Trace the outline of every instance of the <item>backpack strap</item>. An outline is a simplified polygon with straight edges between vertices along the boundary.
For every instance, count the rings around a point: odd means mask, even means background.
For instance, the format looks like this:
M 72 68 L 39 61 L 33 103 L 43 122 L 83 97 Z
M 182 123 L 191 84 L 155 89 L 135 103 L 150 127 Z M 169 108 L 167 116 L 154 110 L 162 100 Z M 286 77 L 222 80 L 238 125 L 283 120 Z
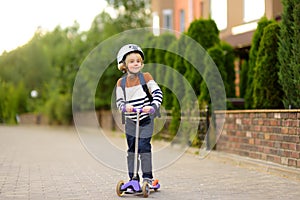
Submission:
M 145 81 L 143 73 L 140 72 L 138 75 L 139 76 L 140 84 L 141 84 L 144 91 L 147 95 L 148 99 L 149 97 L 150 103 L 152 103 L 153 99 L 152 95 L 150 93 L 147 85 Z M 154 117 L 155 116 L 161 117 L 159 110 L 156 110 L 155 113 Z
M 140 84 L 141 84 L 144 91 L 147 95 L 147 96 L 149 99 L 151 103 L 153 100 L 153 98 L 151 94 L 150 93 L 144 78 L 144 76 L 141 72 L 137 75 L 139 76 Z
M 121 87 L 123 91 L 124 97 L 125 105 L 126 107 L 126 91 L 125 93 L 126 79 L 127 78 L 126 74 L 122 77 L 121 82 Z M 125 124 L 125 114 L 126 113 L 122 112 L 122 124 Z

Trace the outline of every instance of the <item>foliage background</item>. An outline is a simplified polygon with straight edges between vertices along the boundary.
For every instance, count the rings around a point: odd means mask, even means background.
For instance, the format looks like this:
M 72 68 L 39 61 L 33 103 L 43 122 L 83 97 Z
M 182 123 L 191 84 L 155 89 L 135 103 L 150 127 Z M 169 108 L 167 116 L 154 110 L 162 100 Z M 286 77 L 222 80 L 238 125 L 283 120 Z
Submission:
M 76 74 L 87 55 L 101 42 L 114 35 L 129 29 L 149 27 L 151 23 L 150 1 L 128 0 L 114 0 L 112 5 L 118 14 L 115 19 L 105 12 L 99 13 L 94 19 L 89 30 L 84 32 L 79 31 L 80 25 L 76 22 L 71 26 L 66 28 L 56 27 L 53 31 L 45 33 L 43 30 L 37 29 L 32 38 L 27 44 L 12 51 L 3 53 L 0 57 L 0 123 L 17 123 L 16 116 L 23 113 L 41 113 L 47 116 L 52 124 L 72 124 L 72 90 Z M 254 35 L 248 59 L 244 60 L 240 75 L 241 97 L 245 99 L 245 108 L 299 108 L 300 91 L 299 42 L 300 0 L 283 0 L 284 10 L 281 23 L 263 18 L 259 21 L 257 30 Z M 179 56 L 159 49 L 162 46 L 171 49 L 186 47 L 186 56 L 192 59 L 197 59 L 198 55 L 191 49 L 183 37 L 177 37 L 167 32 L 158 36 L 150 35 L 145 35 L 148 44 L 157 48 L 145 50 L 146 63 L 163 64 L 176 70 L 187 78 L 193 87 L 198 97 L 198 104 L 203 108 L 211 103 L 209 94 L 202 76 L 189 63 Z M 236 49 L 219 39 L 219 31 L 214 21 L 210 19 L 195 19 L 183 34 L 188 36 L 198 42 L 208 53 L 217 65 L 223 80 L 228 98 L 236 98 L 234 62 L 237 58 Z M 110 99 L 115 83 L 122 74 L 116 67 L 116 62 L 112 62 L 101 78 L 95 95 L 96 109 L 110 109 Z M 175 134 L 180 120 L 180 107 L 176 98 L 171 90 L 162 86 L 164 97 L 163 105 L 167 110 L 171 110 L 173 118 L 170 127 L 170 132 Z M 153 70 L 154 78 L 164 75 L 173 82 L 174 88 L 182 92 L 182 98 L 190 94 L 182 87 L 178 81 L 172 79 L 172 74 Z M 38 90 L 38 97 L 33 99 L 30 95 L 31 90 Z M 235 109 L 229 102 L 228 109 Z M 108 52 L 101 52 L 104 57 Z M 101 67 L 99 64 L 95 63 L 95 67 Z M 207 68 L 204 73 L 210 73 Z M 201 64 L 205 65 L 205 58 Z M 105 87 L 105 91 L 99 89 Z

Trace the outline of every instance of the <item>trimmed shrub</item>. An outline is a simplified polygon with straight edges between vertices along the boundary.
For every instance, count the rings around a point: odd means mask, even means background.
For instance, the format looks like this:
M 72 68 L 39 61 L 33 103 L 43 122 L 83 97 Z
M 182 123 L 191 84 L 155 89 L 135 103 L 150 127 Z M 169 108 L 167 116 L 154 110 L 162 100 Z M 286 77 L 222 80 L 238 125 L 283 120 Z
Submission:
M 254 70 L 253 83 L 253 108 L 260 109 L 267 108 L 265 109 L 283 108 L 283 105 L 281 101 L 283 93 L 282 94 L 282 89 L 278 81 L 278 61 L 277 57 L 278 41 L 278 35 L 280 28 L 277 22 L 273 22 L 275 23 L 270 24 L 264 28 L 263 36 L 262 36 L 257 56 L 256 66 Z

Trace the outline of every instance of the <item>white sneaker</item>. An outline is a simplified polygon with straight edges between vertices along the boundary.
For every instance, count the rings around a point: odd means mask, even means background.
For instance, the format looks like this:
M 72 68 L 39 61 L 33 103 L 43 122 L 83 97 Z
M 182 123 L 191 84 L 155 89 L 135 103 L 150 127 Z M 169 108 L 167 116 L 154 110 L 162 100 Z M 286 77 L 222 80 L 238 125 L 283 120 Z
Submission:
M 144 178 L 143 181 L 144 182 L 142 183 L 147 182 L 150 188 L 152 189 L 153 187 L 153 181 L 155 180 L 148 178 Z
M 129 194 L 133 194 L 134 192 L 132 188 L 127 188 L 126 193 Z

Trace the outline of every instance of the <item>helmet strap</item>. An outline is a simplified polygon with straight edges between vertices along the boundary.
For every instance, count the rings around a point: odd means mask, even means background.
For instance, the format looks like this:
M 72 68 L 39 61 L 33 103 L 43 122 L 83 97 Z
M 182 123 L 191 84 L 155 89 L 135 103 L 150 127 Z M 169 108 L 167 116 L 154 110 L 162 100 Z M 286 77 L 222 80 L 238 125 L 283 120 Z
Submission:
M 126 66 L 128 75 L 135 75 L 136 76 L 140 71 L 135 73 L 130 71 Z

